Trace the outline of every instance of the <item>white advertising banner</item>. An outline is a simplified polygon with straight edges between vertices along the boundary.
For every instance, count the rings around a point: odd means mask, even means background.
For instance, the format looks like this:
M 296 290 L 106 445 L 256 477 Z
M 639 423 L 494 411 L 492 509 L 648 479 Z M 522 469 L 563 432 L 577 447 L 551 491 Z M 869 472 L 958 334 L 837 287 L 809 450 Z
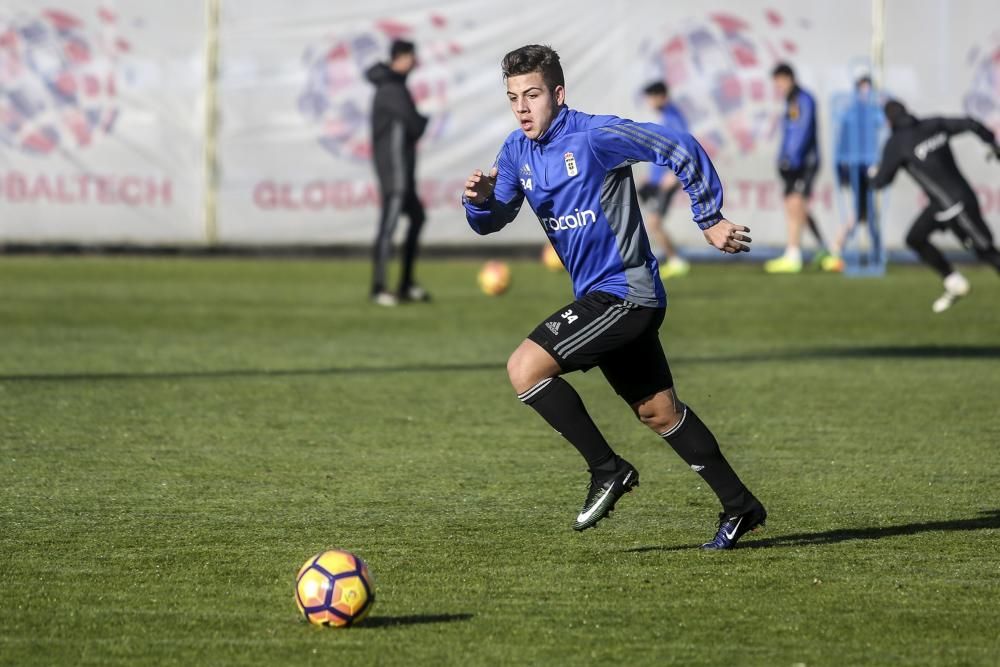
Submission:
M 850 93 L 854 77 L 868 66 L 873 24 L 871 0 L 665 3 L 651 0 L 557 3 L 517 0 L 499 4 L 387 0 L 353 3 L 318 0 L 222 0 L 219 24 L 217 241 L 223 244 L 315 244 L 370 243 L 378 216 L 379 194 L 371 163 L 369 112 L 374 89 L 363 77 L 368 65 L 384 59 L 393 37 L 415 41 L 421 64 L 408 80 L 419 109 L 432 119 L 418 149 L 418 185 L 429 215 L 424 240 L 442 244 L 542 242 L 542 231 L 528 208 L 502 233 L 481 241 L 467 228 L 460 204 L 461 184 L 472 169 L 490 167 L 505 136 L 515 128 L 504 94 L 498 63 L 506 51 L 527 43 L 552 44 L 562 55 L 571 107 L 653 121 L 640 90 L 653 80 L 666 78 L 695 135 L 711 153 L 726 187 L 726 215 L 751 226 L 758 245 L 783 243 L 782 193 L 775 167 L 781 102 L 774 94 L 769 74 L 776 61 L 789 61 L 819 104 L 823 165 L 813 193 L 816 217 L 831 238 L 844 200 L 835 190 L 832 154 L 834 110 Z M 26 0 L 7 0 L 0 9 L 0 242 L 208 243 L 204 188 L 206 0 L 149 1 L 56 0 L 49 6 Z M 886 3 L 886 89 L 921 114 L 971 114 L 1000 130 L 1000 5 L 990 0 L 914 0 Z M 985 214 L 995 225 L 1000 211 L 999 166 L 983 161 L 984 149 L 970 137 L 954 142 L 962 168 L 980 193 Z M 885 241 L 897 249 L 923 200 L 904 175 L 887 198 Z M 699 249 L 705 243 L 677 196 L 668 222 L 681 243 Z M 640 181 L 648 168 L 634 168 Z
M 198 0 L 108 2 L 7 0 L 0 7 L 0 242 L 61 242 L 113 244 L 204 243 L 202 168 L 204 114 L 199 110 L 204 76 L 204 4 Z
M 772 88 L 769 71 L 779 59 L 796 63 L 803 82 L 820 100 L 851 87 L 852 63 L 867 56 L 871 39 L 869 1 L 851 0 L 834 5 L 820 2 L 701 2 L 698 7 L 664 2 L 577 2 L 572 5 L 516 1 L 502 4 L 452 3 L 431 8 L 416 2 L 354 4 L 301 0 L 292 19 L 283 5 L 267 0 L 226 4 L 222 19 L 220 155 L 223 163 L 219 216 L 220 240 L 246 242 L 370 242 L 378 213 L 378 191 L 370 161 L 369 111 L 373 90 L 362 74 L 371 63 L 385 58 L 391 39 L 402 36 L 417 43 L 421 65 L 408 81 L 420 109 L 432 119 L 419 148 L 418 182 L 429 216 L 424 238 L 432 242 L 479 242 L 465 224 L 459 200 L 464 179 L 472 169 L 489 167 L 506 135 L 515 127 L 504 94 L 498 63 L 505 52 L 526 43 L 550 43 L 561 53 L 571 107 L 653 121 L 653 113 L 643 106 L 641 89 L 653 79 L 667 79 L 694 132 L 711 151 L 727 188 L 726 214 L 754 226 L 755 239 L 778 243 L 784 235 L 779 186 L 775 172 L 776 120 L 781 105 Z M 526 206 L 517 222 L 492 239 L 499 242 L 542 240 L 542 232 Z M 704 245 L 699 230 L 687 221 L 680 197 L 671 217 L 680 239 Z M 831 170 L 826 170 L 816 191 L 821 209 L 834 215 Z M 640 179 L 647 168 L 636 167 Z

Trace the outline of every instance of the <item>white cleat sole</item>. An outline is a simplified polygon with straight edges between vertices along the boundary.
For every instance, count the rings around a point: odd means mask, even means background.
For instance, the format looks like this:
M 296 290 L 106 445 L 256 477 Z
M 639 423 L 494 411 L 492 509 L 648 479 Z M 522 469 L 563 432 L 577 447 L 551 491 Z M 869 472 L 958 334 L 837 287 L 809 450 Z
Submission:
M 932 307 L 932 311 L 937 314 L 947 311 L 961 299 L 961 295 L 946 293 L 933 302 Z

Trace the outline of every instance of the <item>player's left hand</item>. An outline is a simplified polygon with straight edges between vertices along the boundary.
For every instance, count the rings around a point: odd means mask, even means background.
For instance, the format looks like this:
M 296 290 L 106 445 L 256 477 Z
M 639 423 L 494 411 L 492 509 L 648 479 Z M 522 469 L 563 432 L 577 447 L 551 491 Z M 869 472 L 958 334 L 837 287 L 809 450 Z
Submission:
M 750 251 L 749 243 L 753 240 L 746 234 L 750 231 L 748 227 L 732 223 L 725 219 L 723 219 L 703 232 L 706 239 L 709 244 L 723 252 L 731 254 Z

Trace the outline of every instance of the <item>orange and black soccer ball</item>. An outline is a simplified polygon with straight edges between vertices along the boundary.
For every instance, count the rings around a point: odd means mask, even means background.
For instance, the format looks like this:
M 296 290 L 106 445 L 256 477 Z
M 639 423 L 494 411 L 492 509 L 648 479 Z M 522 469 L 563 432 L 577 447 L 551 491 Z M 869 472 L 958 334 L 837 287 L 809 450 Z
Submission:
M 367 565 L 360 558 L 349 552 L 338 550 L 327 550 L 307 560 L 298 573 L 296 580 L 295 600 L 300 613 L 312 624 L 331 627 L 347 627 L 362 621 L 370 611 L 375 599 L 373 584 Z
M 497 296 L 506 292 L 510 285 L 511 279 L 511 273 L 508 265 L 501 261 L 492 260 L 485 263 L 480 270 L 477 279 L 478 284 L 483 293 L 492 296 Z

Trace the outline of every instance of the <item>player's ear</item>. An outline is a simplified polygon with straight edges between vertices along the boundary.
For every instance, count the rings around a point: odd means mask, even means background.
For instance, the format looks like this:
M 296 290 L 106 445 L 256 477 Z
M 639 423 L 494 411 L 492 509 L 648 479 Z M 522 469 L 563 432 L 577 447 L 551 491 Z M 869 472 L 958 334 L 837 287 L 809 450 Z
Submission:
M 565 88 L 561 85 L 557 85 L 553 92 L 555 101 L 557 106 L 562 106 L 565 101 Z

